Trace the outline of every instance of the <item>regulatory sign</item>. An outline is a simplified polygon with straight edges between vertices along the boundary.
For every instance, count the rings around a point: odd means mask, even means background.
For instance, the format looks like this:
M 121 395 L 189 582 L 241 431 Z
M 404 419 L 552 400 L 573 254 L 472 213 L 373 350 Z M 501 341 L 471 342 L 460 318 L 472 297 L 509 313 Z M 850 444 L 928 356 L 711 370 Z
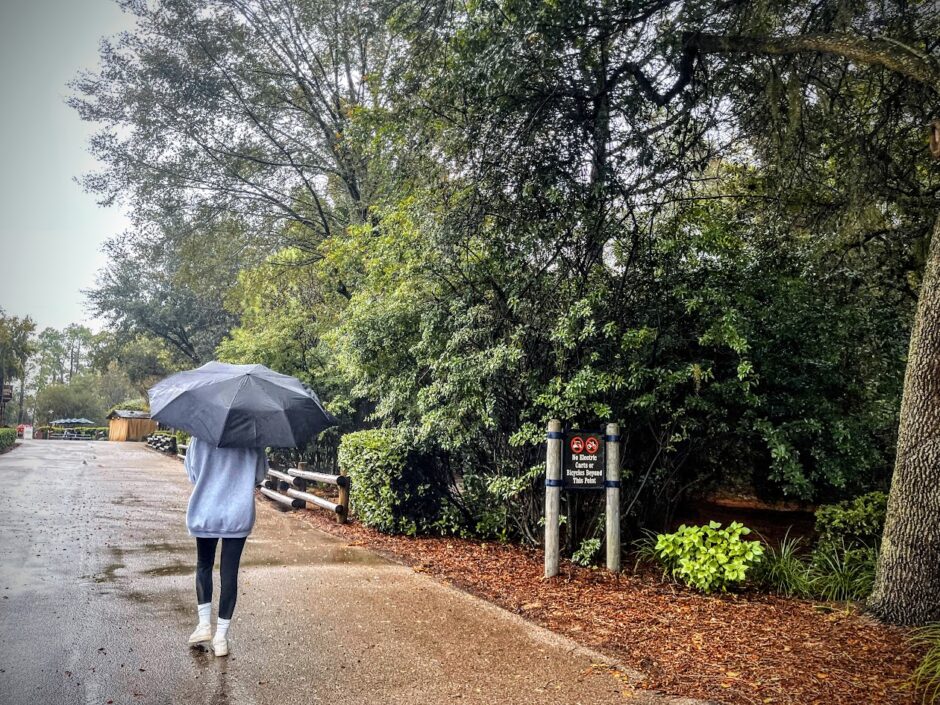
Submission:
M 563 448 L 563 472 L 564 488 L 569 489 L 604 489 L 606 466 L 605 448 L 602 433 L 573 430 L 566 433 Z

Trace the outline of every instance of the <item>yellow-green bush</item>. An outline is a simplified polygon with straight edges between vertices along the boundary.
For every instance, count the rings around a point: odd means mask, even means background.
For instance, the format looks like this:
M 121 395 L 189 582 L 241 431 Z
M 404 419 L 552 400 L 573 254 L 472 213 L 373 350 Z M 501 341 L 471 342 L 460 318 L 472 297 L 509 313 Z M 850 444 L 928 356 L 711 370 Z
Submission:
M 741 537 L 751 532 L 739 522 L 733 522 L 723 529 L 720 523 L 713 521 L 703 526 L 680 526 L 676 533 L 659 535 L 655 549 L 657 555 L 672 577 L 691 587 L 706 593 L 725 591 L 730 587 L 743 584 L 749 570 L 760 563 L 764 550 L 759 541 L 744 541 Z

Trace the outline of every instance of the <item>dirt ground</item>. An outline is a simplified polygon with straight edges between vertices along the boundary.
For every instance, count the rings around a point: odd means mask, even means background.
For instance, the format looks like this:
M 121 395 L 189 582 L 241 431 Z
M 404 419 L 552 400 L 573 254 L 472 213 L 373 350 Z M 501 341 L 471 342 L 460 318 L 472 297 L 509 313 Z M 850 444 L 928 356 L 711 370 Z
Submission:
M 541 625 L 616 658 L 647 676 L 638 686 L 676 695 L 743 705 L 762 703 L 809 705 L 911 704 L 918 701 L 905 682 L 919 658 L 906 644 L 907 630 L 882 625 L 846 605 L 827 605 L 754 593 L 703 596 L 663 580 L 656 572 L 643 571 L 635 575 L 628 571 L 619 577 L 563 562 L 562 575 L 547 581 L 542 578 L 542 553 L 517 546 L 449 538 L 415 538 L 388 536 L 354 523 L 339 526 L 326 512 L 300 510 L 297 518 L 349 540 L 354 545 L 368 547 L 488 600 Z

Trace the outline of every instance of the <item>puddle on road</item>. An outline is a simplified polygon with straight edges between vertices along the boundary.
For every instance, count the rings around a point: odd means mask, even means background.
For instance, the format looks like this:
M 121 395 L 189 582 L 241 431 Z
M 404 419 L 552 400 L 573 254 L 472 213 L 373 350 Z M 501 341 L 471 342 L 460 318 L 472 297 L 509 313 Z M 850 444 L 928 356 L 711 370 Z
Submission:
M 164 541 L 162 542 L 146 543 L 141 546 L 130 549 L 134 551 L 162 553 L 177 553 L 190 552 L 194 550 L 193 544 L 189 543 L 172 543 Z
M 366 551 L 343 547 L 328 550 L 324 553 L 309 551 L 295 562 L 290 553 L 258 559 L 253 559 L 249 556 L 240 563 L 241 569 L 256 567 L 281 567 L 340 565 L 370 565 L 379 564 L 384 562 L 382 558 Z M 155 577 L 189 575 L 195 571 L 195 551 L 190 562 L 176 561 L 171 564 L 156 566 L 137 571 L 144 576 Z M 218 570 L 218 558 L 214 567 Z
M 113 583 L 118 580 L 117 571 L 126 567 L 124 563 L 116 562 L 107 565 L 104 570 L 89 576 L 81 576 L 81 580 L 87 580 L 96 583 Z
M 147 501 L 139 497 L 131 495 L 122 495 L 111 500 L 111 503 L 118 506 L 137 506 L 146 505 Z
M 335 547 L 324 552 L 305 549 L 302 555 L 295 557 L 288 553 L 253 559 L 249 553 L 241 563 L 241 569 L 260 567 L 265 568 L 311 566 L 346 565 L 374 565 L 384 563 L 384 559 L 367 551 L 348 547 Z M 191 551 L 192 555 L 191 560 L 177 560 L 171 563 L 135 570 L 138 574 L 154 578 L 189 575 L 195 573 L 195 551 Z M 141 551 L 150 550 L 154 552 L 173 553 L 181 552 L 178 545 L 168 543 L 148 545 L 161 547 L 157 549 L 143 547 L 126 550 L 131 551 Z M 118 549 L 111 548 L 115 553 L 122 552 Z M 214 568 L 218 571 L 218 557 Z M 190 553 L 187 547 L 184 551 Z
M 189 574 L 194 572 L 195 568 L 195 564 L 185 564 L 178 562 L 171 565 L 161 566 L 139 571 L 142 574 L 152 577 L 175 576 Z

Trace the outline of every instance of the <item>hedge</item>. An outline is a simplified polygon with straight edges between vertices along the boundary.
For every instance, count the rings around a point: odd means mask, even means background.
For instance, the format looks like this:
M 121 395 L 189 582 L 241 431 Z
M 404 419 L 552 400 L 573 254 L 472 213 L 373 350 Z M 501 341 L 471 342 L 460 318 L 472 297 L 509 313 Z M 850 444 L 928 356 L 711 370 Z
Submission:
M 0 452 L 14 445 L 17 439 L 17 433 L 15 429 L 11 428 L 0 428 Z
M 362 523 L 386 533 L 402 533 L 412 535 L 423 532 L 440 532 L 444 510 L 448 503 L 445 485 L 442 481 L 446 470 L 437 456 L 420 448 L 408 429 L 375 429 L 344 434 L 339 447 L 339 467 L 351 477 L 350 499 L 353 511 Z

